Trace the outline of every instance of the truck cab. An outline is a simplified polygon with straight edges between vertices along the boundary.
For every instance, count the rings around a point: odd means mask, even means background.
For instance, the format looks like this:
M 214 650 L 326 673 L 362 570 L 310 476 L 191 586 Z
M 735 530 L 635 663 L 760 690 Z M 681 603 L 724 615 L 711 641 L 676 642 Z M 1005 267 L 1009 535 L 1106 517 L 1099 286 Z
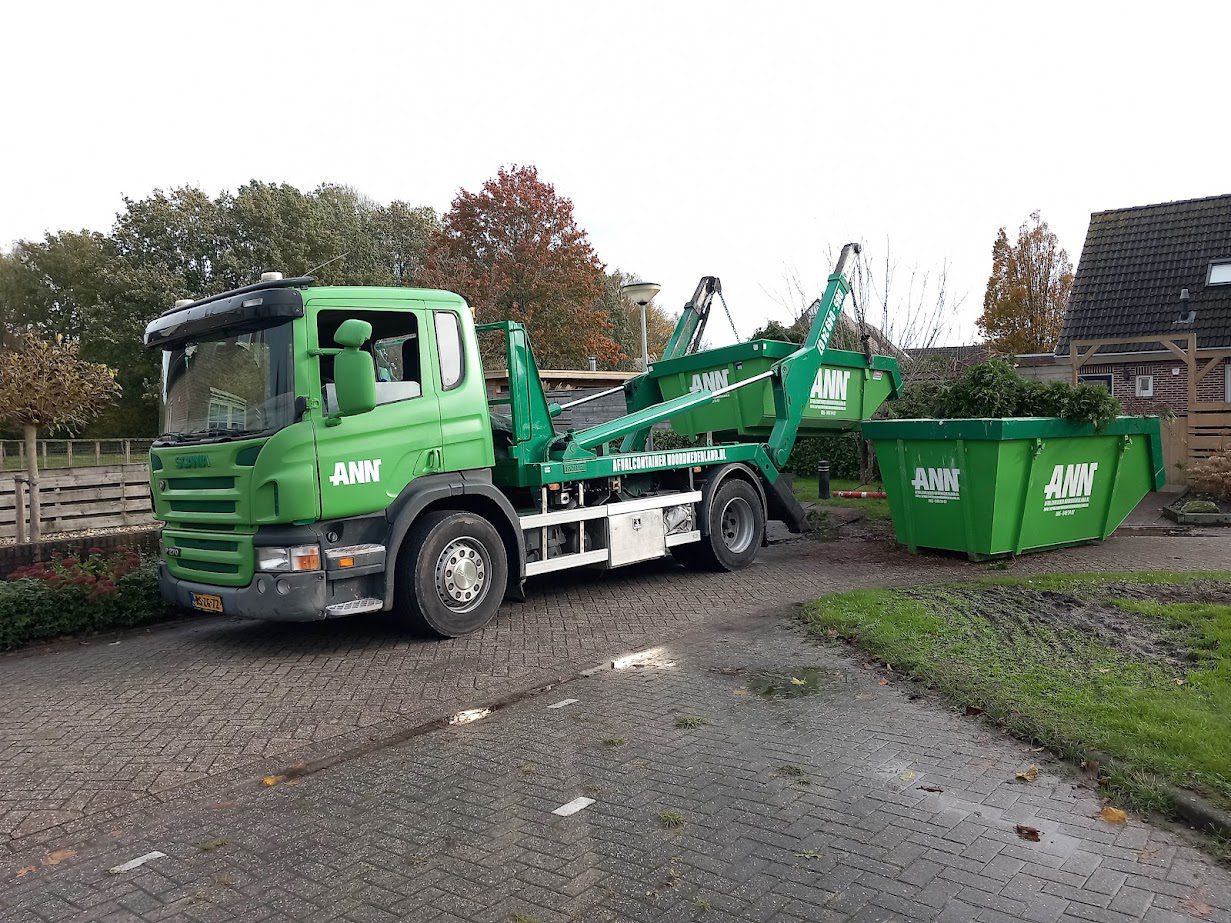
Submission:
M 307 279 L 274 280 L 179 307 L 148 325 L 146 344 L 163 350 L 162 433 L 150 452 L 154 513 L 163 523 L 163 590 L 171 603 L 187 608 L 269 618 L 318 618 L 384 608 L 385 514 L 411 482 L 448 471 L 490 470 L 493 462 L 490 420 L 471 312 L 461 297 L 441 290 L 311 286 Z M 335 337 L 348 320 L 371 327 L 362 348 L 373 372 L 372 406 L 359 417 L 340 404 L 336 372 L 343 350 Z

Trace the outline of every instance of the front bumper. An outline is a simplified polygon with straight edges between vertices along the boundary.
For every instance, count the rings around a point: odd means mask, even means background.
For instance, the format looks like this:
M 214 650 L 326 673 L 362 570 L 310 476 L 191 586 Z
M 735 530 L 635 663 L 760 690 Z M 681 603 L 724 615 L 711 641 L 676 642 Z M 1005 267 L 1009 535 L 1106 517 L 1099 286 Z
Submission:
M 184 580 L 170 575 L 164 561 L 159 567 L 159 583 L 163 599 L 170 605 L 202 615 L 218 614 L 273 621 L 312 621 L 335 617 L 326 607 L 339 600 L 331 599 L 325 572 L 273 574 L 259 572 L 248 586 L 228 587 Z M 203 612 L 193 606 L 193 593 L 217 597 L 222 603 L 222 613 Z

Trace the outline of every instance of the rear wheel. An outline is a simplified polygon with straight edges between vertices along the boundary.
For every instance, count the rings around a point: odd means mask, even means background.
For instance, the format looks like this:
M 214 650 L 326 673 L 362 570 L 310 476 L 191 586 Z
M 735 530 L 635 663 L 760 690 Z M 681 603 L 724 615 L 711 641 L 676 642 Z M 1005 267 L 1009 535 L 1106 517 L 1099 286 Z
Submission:
M 439 511 L 426 514 L 414 523 L 398 556 L 397 613 L 406 624 L 417 631 L 442 637 L 456 637 L 475 631 L 488 623 L 498 610 L 506 589 L 508 568 L 506 550 L 497 530 L 483 517 L 464 511 Z
M 696 543 L 679 546 L 673 551 L 674 556 L 684 565 L 694 569 L 730 571 L 741 569 L 753 563 L 759 551 L 765 529 L 765 514 L 760 495 L 752 485 L 740 478 L 730 477 L 719 486 L 710 500 L 707 513 L 708 534 Z

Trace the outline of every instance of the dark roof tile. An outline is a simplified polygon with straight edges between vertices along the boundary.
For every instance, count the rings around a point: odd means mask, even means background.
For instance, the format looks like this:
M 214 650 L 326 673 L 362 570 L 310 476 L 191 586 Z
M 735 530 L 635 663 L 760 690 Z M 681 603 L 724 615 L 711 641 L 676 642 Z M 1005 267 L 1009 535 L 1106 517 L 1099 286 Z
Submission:
M 1231 258 L 1231 194 L 1211 197 L 1097 212 L 1092 215 L 1056 353 L 1067 354 L 1069 341 L 1195 331 L 1200 348 L 1231 345 L 1231 285 L 1206 286 L 1210 261 Z M 1177 325 L 1181 312 L 1180 291 L 1187 288 L 1192 296 L 1185 310 L 1197 311 L 1193 325 Z

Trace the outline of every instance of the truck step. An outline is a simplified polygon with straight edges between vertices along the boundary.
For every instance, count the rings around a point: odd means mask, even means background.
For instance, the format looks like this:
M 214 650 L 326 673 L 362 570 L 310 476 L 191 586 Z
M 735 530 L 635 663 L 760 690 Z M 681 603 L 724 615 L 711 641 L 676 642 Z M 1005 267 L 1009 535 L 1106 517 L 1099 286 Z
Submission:
M 383 607 L 383 600 L 376 598 L 361 598 L 327 606 L 325 611 L 328 616 L 337 616 L 350 615 L 379 610 Z

